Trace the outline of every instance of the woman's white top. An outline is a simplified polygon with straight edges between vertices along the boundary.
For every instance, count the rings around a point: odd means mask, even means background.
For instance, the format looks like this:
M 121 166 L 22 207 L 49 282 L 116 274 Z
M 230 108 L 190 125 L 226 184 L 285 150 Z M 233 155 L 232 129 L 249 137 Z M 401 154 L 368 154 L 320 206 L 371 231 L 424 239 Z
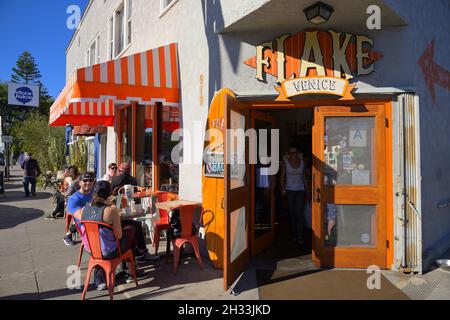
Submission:
M 103 180 L 107 181 L 111 183 L 113 178 L 113 176 L 112 176 L 108 173 L 107 173 L 103 176 Z
M 301 159 L 300 164 L 298 168 L 293 168 L 290 164 L 288 160 L 285 160 L 286 182 L 285 189 L 291 191 L 299 191 L 304 190 L 304 181 L 303 177 L 304 175 L 303 170 L 304 172 L 304 164 L 302 160 Z

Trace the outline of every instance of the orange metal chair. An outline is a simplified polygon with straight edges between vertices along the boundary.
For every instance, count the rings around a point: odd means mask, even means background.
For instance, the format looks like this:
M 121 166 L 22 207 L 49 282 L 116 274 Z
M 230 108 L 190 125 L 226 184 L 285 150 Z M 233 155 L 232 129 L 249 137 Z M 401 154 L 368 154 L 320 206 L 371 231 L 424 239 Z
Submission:
M 96 266 L 100 266 L 105 271 L 107 287 L 108 287 L 110 299 L 113 300 L 114 289 L 115 285 L 115 271 L 118 265 L 124 260 L 129 262 L 131 270 L 130 271 L 135 281 L 137 287 L 138 285 L 136 276 L 136 272 L 133 253 L 131 249 L 124 253 L 121 252 L 120 245 L 117 235 L 111 226 L 107 224 L 95 221 L 82 221 L 77 224 L 77 228 L 83 240 L 83 243 L 87 251 L 91 253 L 85 284 L 81 299 L 84 300 L 87 292 L 92 271 Z M 115 236 L 118 250 L 118 257 L 110 260 L 104 260 L 102 256 L 100 235 L 99 230 L 100 225 L 113 231 Z
M 186 243 L 190 243 L 194 250 L 195 256 L 202 270 L 204 269 L 199 247 L 197 236 L 199 228 L 201 224 L 203 213 L 203 207 L 199 205 L 183 205 L 178 207 L 172 209 L 172 210 L 179 209 L 180 213 L 181 229 L 181 237 L 176 238 L 171 240 L 173 247 L 173 254 L 174 258 L 173 263 L 173 273 L 176 274 L 179 262 L 180 251 L 182 246 Z M 201 211 L 198 223 L 194 222 L 195 211 L 198 207 Z M 193 231 L 193 224 L 197 227 Z
M 167 231 L 169 227 L 169 216 L 167 211 L 159 209 L 160 219 L 153 222 L 153 245 L 155 248 L 155 256 L 158 253 L 160 236 L 162 231 L 165 230 Z M 161 191 L 157 191 L 152 194 L 157 197 L 157 202 L 163 202 L 175 200 L 179 197 L 177 195 L 169 192 Z

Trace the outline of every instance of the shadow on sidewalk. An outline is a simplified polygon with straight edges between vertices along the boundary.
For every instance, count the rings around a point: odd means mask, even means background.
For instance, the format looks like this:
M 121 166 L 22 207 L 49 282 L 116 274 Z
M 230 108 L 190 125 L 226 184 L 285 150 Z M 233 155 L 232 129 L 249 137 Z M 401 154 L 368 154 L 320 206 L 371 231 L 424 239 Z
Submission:
M 41 218 L 44 214 L 43 210 L 28 208 L 20 208 L 8 205 L 0 204 L 0 230 L 12 228 L 23 223 L 36 219 Z
M 7 202 L 28 201 L 36 200 L 49 199 L 50 202 L 51 200 L 52 194 L 48 192 L 44 192 L 38 190 L 35 197 L 25 197 L 25 195 L 24 191 L 20 191 L 14 190 L 15 191 L 10 191 L 6 188 L 6 192 L 4 195 L 0 196 L 0 204 L 7 203 Z

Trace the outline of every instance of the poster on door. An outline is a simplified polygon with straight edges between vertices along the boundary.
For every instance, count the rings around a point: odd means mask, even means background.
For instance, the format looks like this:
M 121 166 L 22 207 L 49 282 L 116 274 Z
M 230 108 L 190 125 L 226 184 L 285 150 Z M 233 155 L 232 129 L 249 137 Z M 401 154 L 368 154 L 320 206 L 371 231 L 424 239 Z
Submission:
M 352 147 L 367 147 L 367 132 L 366 128 L 356 127 L 351 127 L 349 136 L 350 136 L 349 142 L 349 146 Z

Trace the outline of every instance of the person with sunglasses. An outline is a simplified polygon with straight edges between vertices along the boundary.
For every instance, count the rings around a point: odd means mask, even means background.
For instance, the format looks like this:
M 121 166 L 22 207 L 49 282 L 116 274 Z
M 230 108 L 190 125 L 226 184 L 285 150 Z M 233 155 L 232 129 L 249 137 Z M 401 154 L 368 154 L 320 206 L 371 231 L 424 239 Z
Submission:
M 86 172 L 79 176 L 78 180 L 80 189 L 68 198 L 67 203 L 67 214 L 71 215 L 75 220 L 76 224 L 78 221 L 73 215 L 78 209 L 83 208 L 87 204 L 91 202 L 93 194 L 93 188 L 95 184 L 95 176 L 93 172 Z M 77 232 L 76 226 L 72 224 L 69 230 L 66 234 L 64 238 L 64 243 L 68 246 L 73 246 L 72 234 Z
M 110 183 L 112 182 L 113 178 L 114 177 L 118 176 L 118 166 L 116 163 L 112 163 L 108 165 L 108 172 L 104 175 L 103 179 L 104 181 L 108 181 Z

